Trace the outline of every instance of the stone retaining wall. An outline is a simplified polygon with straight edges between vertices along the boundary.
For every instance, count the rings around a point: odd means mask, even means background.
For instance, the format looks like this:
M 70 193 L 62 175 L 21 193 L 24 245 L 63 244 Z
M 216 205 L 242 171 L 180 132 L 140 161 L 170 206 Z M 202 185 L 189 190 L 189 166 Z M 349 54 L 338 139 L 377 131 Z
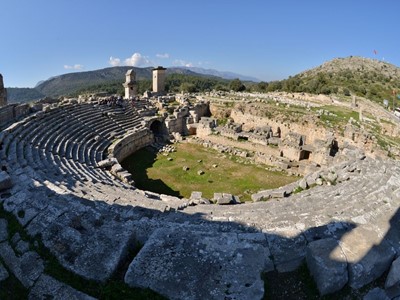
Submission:
M 149 129 L 145 128 L 138 131 L 129 134 L 125 136 L 121 139 L 114 143 L 109 147 L 109 154 L 116 158 L 120 162 L 133 153 L 138 150 L 151 144 L 154 140 L 154 135 Z

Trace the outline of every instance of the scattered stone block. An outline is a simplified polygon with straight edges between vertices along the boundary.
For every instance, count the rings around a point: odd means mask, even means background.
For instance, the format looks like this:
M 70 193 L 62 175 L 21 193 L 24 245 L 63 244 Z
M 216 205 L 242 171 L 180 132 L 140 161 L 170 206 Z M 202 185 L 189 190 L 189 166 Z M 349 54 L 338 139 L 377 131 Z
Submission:
M 240 201 L 237 196 L 233 196 L 232 194 L 224 193 L 214 193 L 213 201 L 217 204 L 222 205 L 235 204 L 239 204 L 240 202 Z
M 166 159 L 169 161 L 173 161 L 173 158 L 169 157 Z
M 300 180 L 298 184 L 298 185 L 302 190 L 306 190 L 308 187 L 308 185 L 306 179 L 305 180 L 304 178 Z
M 213 164 L 212 166 L 213 168 L 217 168 L 218 166 L 218 164 Z
M 197 173 L 199 175 L 203 175 L 205 172 L 202 170 L 198 170 Z
M 162 228 L 155 231 L 130 265 L 125 276 L 125 281 L 129 286 L 136 287 L 149 288 L 171 299 L 225 299 L 228 295 L 232 299 L 262 299 L 264 292 L 264 285 L 260 275 L 266 267 L 271 265 L 268 248 L 259 243 L 255 243 L 243 236 L 239 241 L 237 233 L 225 233 L 207 232 L 185 229 L 179 228 Z
M 189 169 L 189 167 L 187 166 L 183 166 L 182 170 L 183 168 L 183 171 L 188 171 Z
M 203 162 L 202 161 L 201 159 L 196 161 L 199 163 Z
M 377 287 L 371 290 L 364 296 L 363 300 L 389 300 L 392 298 L 389 298 L 383 289 Z
M 390 296 L 390 298 L 394 298 L 395 297 L 400 296 L 400 258 L 395 259 L 392 264 L 388 275 L 385 282 L 385 288 L 387 292 Z
M 11 179 L 11 177 L 5 171 L 1 171 L 0 174 L 0 191 L 2 191 L 11 188 L 13 185 Z
M 194 199 L 199 200 L 202 198 L 202 192 L 196 191 L 192 191 L 190 198 L 190 199 Z
M 316 283 L 319 291 L 321 295 L 325 295 L 341 290 L 348 280 L 347 267 L 346 258 L 339 245 L 338 241 L 331 238 L 323 239 L 312 242 L 308 245 L 306 252 L 306 260 L 308 268 Z
M 73 288 L 57 280 L 50 276 L 43 274 L 39 278 L 35 284 L 32 288 L 29 294 L 29 299 L 74 299 L 91 300 L 96 299 Z

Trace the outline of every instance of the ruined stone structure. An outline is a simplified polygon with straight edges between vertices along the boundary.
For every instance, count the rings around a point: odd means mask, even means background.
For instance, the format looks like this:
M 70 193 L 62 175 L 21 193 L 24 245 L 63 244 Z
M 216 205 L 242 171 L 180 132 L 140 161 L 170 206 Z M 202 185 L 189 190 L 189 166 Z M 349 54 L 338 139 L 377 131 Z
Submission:
M 1 73 L 0 75 L 0 107 L 7 105 L 7 96 L 6 89 L 4 87 L 3 78 Z
M 137 96 L 137 89 L 136 74 L 134 70 L 132 69 L 131 69 L 127 71 L 126 76 L 126 80 L 124 84 L 123 82 L 124 89 L 125 87 L 125 99 L 131 99 Z
M 292 271 L 306 262 L 321 295 L 337 292 L 346 285 L 358 289 L 377 279 L 388 270 L 385 286 L 379 292 L 394 298 L 400 295 L 399 265 L 400 245 L 399 209 L 400 203 L 400 162 L 392 160 L 376 160 L 366 157 L 357 149 L 346 148 L 340 149 L 344 161 L 337 160 L 336 164 L 309 174 L 297 182 L 275 190 L 264 190 L 252 195 L 253 203 L 240 203 L 229 191 L 213 195 L 222 205 L 212 205 L 198 193 L 193 193 L 189 200 L 136 189 L 120 163 L 124 157 L 152 142 L 162 121 L 174 123 L 178 130 L 186 130 L 196 123 L 208 129 L 215 128 L 215 120 L 201 115 L 205 104 L 194 105 L 173 111 L 171 121 L 165 116 L 146 116 L 145 110 L 154 111 L 146 101 L 126 101 L 123 107 L 114 108 L 92 102 L 75 103 L 53 103 L 9 126 L 0 133 L 0 205 L 20 223 L 25 233 L 35 239 L 39 238 L 64 268 L 86 279 L 105 282 L 118 271 L 122 262 L 130 264 L 123 274 L 125 283 L 133 287 L 149 288 L 171 299 L 262 299 L 264 292 L 264 283 L 260 274 L 274 270 L 280 272 Z M 62 296 L 66 299 L 93 299 L 76 288 L 54 278 L 45 270 L 46 257 L 41 257 L 35 249 L 35 244 L 16 234 L 9 238 L 10 224 L 0 217 L 0 283 L 12 274 L 28 291 L 30 299 L 56 298 Z M 285 154 L 299 160 L 308 141 L 298 134 L 290 134 L 286 128 L 281 136 L 284 142 L 294 148 Z M 272 125 L 258 124 L 252 134 L 269 139 L 276 138 Z M 130 259 L 128 254 L 136 242 L 143 245 L 136 257 Z M 335 143 L 330 139 L 327 147 Z
M 158 67 L 153 69 L 152 71 L 153 75 L 153 93 L 162 95 L 163 94 L 165 93 L 165 84 L 166 72 L 166 68 L 161 67 L 163 66 L 158 66 Z

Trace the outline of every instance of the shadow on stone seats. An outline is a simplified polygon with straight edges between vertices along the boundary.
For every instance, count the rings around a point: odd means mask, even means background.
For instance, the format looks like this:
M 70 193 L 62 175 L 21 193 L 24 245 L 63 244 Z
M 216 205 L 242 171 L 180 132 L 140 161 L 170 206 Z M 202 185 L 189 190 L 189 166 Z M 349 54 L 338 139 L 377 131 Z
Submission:
M 30 235 L 40 234 L 42 241 L 65 268 L 87 279 L 105 282 L 116 272 L 125 274 L 124 280 L 129 286 L 147 287 L 170 298 L 188 298 L 208 299 L 215 294 L 217 299 L 228 294 L 233 298 L 248 299 L 261 299 L 264 295 L 264 283 L 259 274 L 273 271 L 290 272 L 298 268 L 306 260 L 310 266 L 313 259 L 322 261 L 314 273 L 315 280 L 329 278 L 326 282 L 332 282 L 332 270 L 343 270 L 334 276 L 342 287 L 347 284 L 354 288 L 359 288 L 381 276 L 388 269 L 400 247 L 399 227 L 400 223 L 399 210 L 391 217 L 389 230 L 381 240 L 375 239 L 377 234 L 369 227 L 346 222 L 331 222 L 321 226 L 309 228 L 293 236 L 262 232 L 257 228 L 240 222 L 216 221 L 209 220 L 203 213 L 188 214 L 183 211 L 169 210 L 165 212 L 140 206 L 123 206 L 116 204 L 111 205 L 99 200 L 87 200 L 70 194 L 60 195 L 43 186 L 30 191 L 36 195 L 23 198 L 24 194 L 4 199 L 3 205 L 17 217 Z M 129 250 L 137 241 L 144 245 L 126 269 L 120 270 L 122 261 L 126 260 Z M 279 289 L 279 285 L 273 285 L 272 289 Z M 340 249 L 344 256 L 340 256 Z

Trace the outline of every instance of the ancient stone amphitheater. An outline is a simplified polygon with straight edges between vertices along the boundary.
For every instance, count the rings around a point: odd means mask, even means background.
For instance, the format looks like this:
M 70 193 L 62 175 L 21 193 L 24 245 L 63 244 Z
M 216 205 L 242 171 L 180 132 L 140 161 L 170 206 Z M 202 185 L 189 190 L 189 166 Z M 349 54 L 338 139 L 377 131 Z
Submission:
M 318 186 L 283 198 L 273 198 L 268 201 L 235 205 L 188 205 L 189 200 L 151 193 L 135 189 L 129 182 L 129 175 L 116 164 L 111 169 L 98 167 L 114 158 L 119 160 L 152 141 L 154 135 L 133 106 L 128 105 L 124 111 L 90 103 L 64 103 L 30 115 L 6 128 L 0 135 L 2 168 L 1 179 L 2 189 L 0 201 L 5 211 L 13 213 L 30 237 L 39 235 L 42 242 L 66 269 L 86 279 L 103 282 L 107 281 L 126 259 L 131 248 L 137 243 L 144 245 L 130 263 L 123 280 L 130 286 L 147 287 L 171 299 L 261 299 L 264 294 L 264 283 L 260 274 L 270 271 L 289 272 L 306 263 L 322 295 L 338 291 L 347 285 L 354 289 L 363 287 L 385 274 L 386 278 L 385 290 L 372 290 L 367 297 L 378 295 L 393 298 L 399 295 L 399 271 L 400 233 L 398 208 L 400 204 L 400 162 L 389 160 L 373 160 L 362 155 L 348 155 L 349 160 L 324 171 L 308 175 L 303 179 L 311 185 L 317 180 L 327 180 L 333 176 L 335 184 Z M 42 257 L 19 236 L 10 236 L 7 221 L 0 218 L 0 282 L 12 274 L 27 288 L 31 299 L 91 299 L 91 297 L 46 274 Z M 274 191 L 288 194 L 297 184 Z

